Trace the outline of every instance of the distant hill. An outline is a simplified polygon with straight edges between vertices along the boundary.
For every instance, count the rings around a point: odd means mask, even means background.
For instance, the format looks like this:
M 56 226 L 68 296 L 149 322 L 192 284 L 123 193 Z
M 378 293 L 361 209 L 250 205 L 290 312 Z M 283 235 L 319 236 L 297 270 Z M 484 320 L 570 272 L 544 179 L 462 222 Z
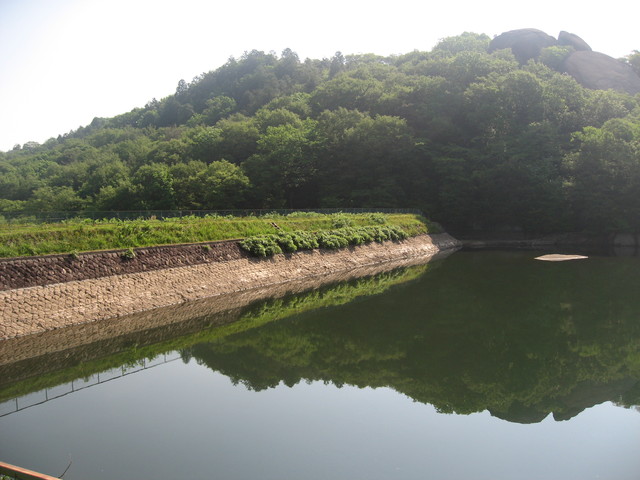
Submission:
M 444 39 L 430 51 L 415 51 L 391 57 L 335 54 L 332 58 L 301 60 L 290 48 L 278 55 L 254 50 L 190 81 L 179 80 L 175 93 L 112 118 L 95 118 L 89 125 L 41 144 L 31 142 L 0 155 L 0 213 L 27 210 L 91 210 L 364 207 L 416 207 L 455 232 L 491 231 L 546 232 L 574 230 L 639 231 L 640 149 L 640 97 L 631 89 L 611 87 L 576 74 L 595 54 L 580 37 L 563 33 L 556 39 L 533 29 L 525 34 L 539 43 L 508 32 L 492 40 L 485 34 L 467 33 Z M 610 59 L 627 72 L 639 71 L 640 55 L 636 50 L 622 61 Z

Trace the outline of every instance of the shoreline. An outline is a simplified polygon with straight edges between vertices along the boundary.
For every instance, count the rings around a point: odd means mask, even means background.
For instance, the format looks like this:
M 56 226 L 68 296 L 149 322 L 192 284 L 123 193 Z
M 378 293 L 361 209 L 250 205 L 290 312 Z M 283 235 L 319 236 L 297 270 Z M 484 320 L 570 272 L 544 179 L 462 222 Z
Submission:
M 471 237 L 458 237 L 464 249 L 498 249 L 502 248 L 523 249 L 548 249 L 552 247 L 561 250 L 573 250 L 595 252 L 605 252 L 623 256 L 636 255 L 640 252 L 640 234 L 630 234 L 592 235 L 576 233 L 568 233 L 529 237 L 522 235 L 481 235 L 475 238 Z
M 89 322 L 40 333 L 0 341 L 0 386 L 31 377 L 36 372 L 43 373 L 130 351 L 132 346 L 142 351 L 150 346 L 174 341 L 176 337 L 182 338 L 196 335 L 213 327 L 223 327 L 237 322 L 250 306 L 264 301 L 284 299 L 291 295 L 302 295 L 323 290 L 344 282 L 358 281 L 401 269 L 427 265 L 444 259 L 456 250 L 448 249 L 427 258 L 414 258 L 361 267 L 352 270 L 297 280 L 277 285 L 259 288 L 223 295 L 100 321 Z M 45 363 L 39 361 L 46 357 Z
M 145 258 L 150 261 L 156 252 L 156 269 L 150 269 L 148 262 L 138 261 L 135 272 L 108 274 L 114 270 L 94 268 L 104 254 L 133 269 L 132 263 L 123 262 L 114 251 L 83 255 L 85 262 L 78 262 L 77 272 L 91 272 L 90 278 L 5 289 L 0 292 L 0 341 L 44 332 L 70 326 L 110 319 L 232 293 L 289 283 L 293 281 L 350 271 L 362 267 L 411 259 L 428 259 L 442 251 L 460 248 L 461 242 L 446 234 L 422 235 L 397 242 L 374 243 L 337 250 L 316 250 L 277 255 L 263 260 L 233 253 L 232 242 L 218 242 L 225 253 L 217 258 L 207 260 L 201 245 L 174 246 L 148 250 Z M 49 256 L 34 259 L 5 261 L 14 278 L 20 278 L 20 267 L 29 271 L 32 279 L 39 271 L 50 271 L 55 278 L 56 269 L 46 265 Z M 190 263 L 185 249 L 196 249 L 194 263 Z M 181 266 L 172 266 L 162 257 L 172 257 Z M 69 262 L 69 256 L 63 256 L 62 261 Z M 100 276 L 102 270 L 106 275 Z

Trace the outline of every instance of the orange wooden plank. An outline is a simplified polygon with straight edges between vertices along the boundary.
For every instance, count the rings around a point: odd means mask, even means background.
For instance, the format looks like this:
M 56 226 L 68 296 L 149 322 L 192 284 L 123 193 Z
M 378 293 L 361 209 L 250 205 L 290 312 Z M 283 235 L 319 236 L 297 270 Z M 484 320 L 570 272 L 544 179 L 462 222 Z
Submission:
M 0 473 L 22 480 L 60 480 L 59 478 L 40 473 L 16 466 L 0 461 Z

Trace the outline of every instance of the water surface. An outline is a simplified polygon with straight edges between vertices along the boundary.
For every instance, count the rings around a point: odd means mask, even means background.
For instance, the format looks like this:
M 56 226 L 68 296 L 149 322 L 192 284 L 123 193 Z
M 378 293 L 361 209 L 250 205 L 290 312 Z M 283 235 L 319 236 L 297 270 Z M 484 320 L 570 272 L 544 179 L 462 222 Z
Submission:
M 257 303 L 233 313 L 236 323 L 179 335 L 154 345 L 132 345 L 127 351 L 73 352 L 57 367 L 60 357 L 38 359 L 38 378 L 28 375 L 0 387 L 0 456 L 1 460 L 58 476 L 72 463 L 64 479 L 162 478 L 365 479 L 637 479 L 640 475 L 640 411 L 640 265 L 637 258 L 594 257 L 578 262 L 545 263 L 532 260 L 541 252 L 458 252 L 441 262 L 333 285 L 307 293 Z

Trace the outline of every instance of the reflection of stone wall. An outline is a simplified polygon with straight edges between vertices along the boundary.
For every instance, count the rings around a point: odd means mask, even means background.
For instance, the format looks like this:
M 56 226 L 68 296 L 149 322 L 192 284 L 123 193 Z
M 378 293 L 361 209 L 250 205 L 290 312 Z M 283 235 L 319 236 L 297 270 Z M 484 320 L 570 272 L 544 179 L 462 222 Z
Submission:
M 0 337 L 5 339 L 52 330 L 67 326 L 111 318 L 235 292 L 275 285 L 297 280 L 348 271 L 364 266 L 416 258 L 427 258 L 441 250 L 457 247 L 459 243 L 447 234 L 425 235 L 398 242 L 377 243 L 335 251 L 318 250 L 277 256 L 267 259 L 249 258 L 241 254 L 235 257 L 231 251 L 223 254 L 218 261 L 188 265 L 144 271 L 144 263 L 140 271 L 47 285 L 17 288 L 0 292 Z M 46 264 L 47 257 L 42 257 L 38 259 Z M 202 257 L 203 246 L 197 246 Z M 92 262 L 85 258 L 87 265 Z M 161 254 L 166 255 L 166 247 Z

